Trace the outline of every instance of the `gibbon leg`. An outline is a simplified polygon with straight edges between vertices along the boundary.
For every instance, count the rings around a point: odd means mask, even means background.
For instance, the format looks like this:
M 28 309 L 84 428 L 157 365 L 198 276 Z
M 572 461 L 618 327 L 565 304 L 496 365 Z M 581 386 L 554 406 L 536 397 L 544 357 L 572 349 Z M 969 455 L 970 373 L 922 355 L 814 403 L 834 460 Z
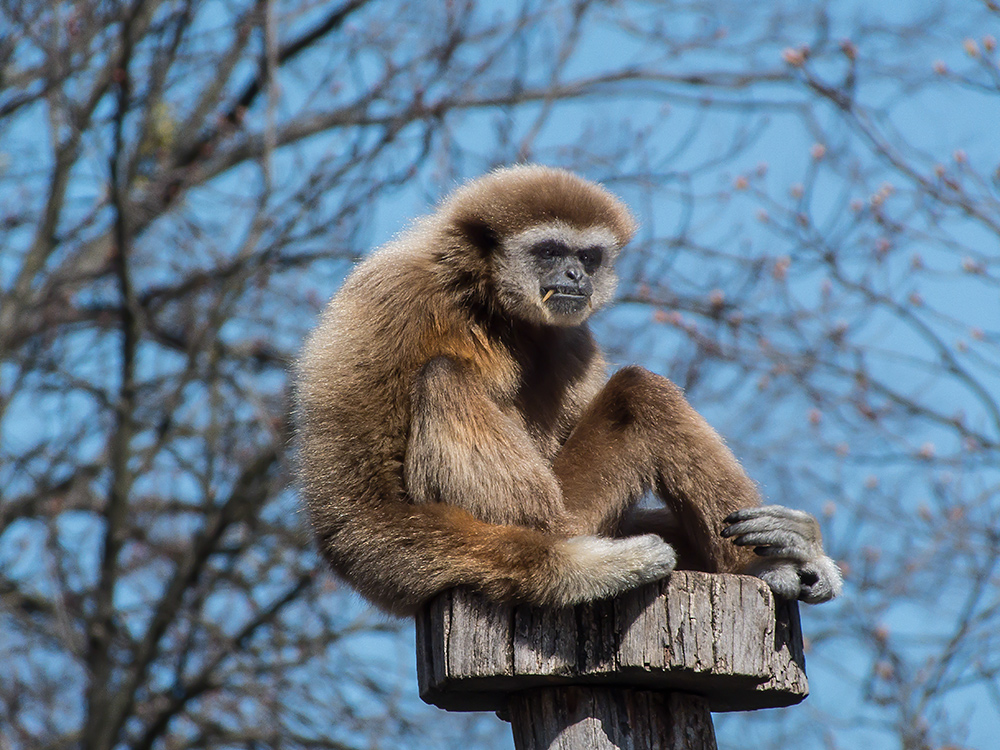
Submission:
M 676 545 L 684 566 L 715 572 L 743 571 L 755 557 L 749 549 L 738 547 L 721 536 L 725 518 L 737 509 L 760 505 L 759 493 L 719 436 L 685 400 L 680 390 L 672 382 L 638 367 L 626 367 L 614 375 L 590 405 L 552 465 L 560 483 L 566 509 L 574 524 L 573 533 L 611 535 L 617 533 L 631 508 L 647 490 L 653 489 L 674 513 L 678 523 L 677 537 L 667 539 Z
M 675 550 L 653 533 L 626 539 L 607 539 L 590 535 L 566 536 L 567 519 L 557 478 L 522 426 L 499 409 L 466 367 L 446 357 L 437 357 L 426 364 L 416 379 L 412 392 L 413 414 L 404 466 L 408 493 L 416 505 L 393 507 L 397 517 L 385 525 L 377 524 L 381 533 L 392 533 L 395 543 L 408 554 L 396 578 L 411 577 L 406 589 L 439 589 L 445 585 L 469 584 L 500 601 L 520 601 L 563 606 L 605 597 L 665 576 L 676 566 Z M 388 561 L 371 560 L 372 567 L 383 571 Z M 387 557 L 404 560 L 400 550 Z M 403 536 L 401 529 L 413 529 L 412 536 Z

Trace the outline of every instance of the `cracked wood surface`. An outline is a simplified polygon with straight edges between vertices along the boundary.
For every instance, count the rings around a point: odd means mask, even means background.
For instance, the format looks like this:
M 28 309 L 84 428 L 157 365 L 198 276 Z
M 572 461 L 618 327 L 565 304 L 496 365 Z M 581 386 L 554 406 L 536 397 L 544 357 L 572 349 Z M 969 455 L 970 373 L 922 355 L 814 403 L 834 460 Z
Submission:
M 509 694 L 541 687 L 602 685 L 703 696 L 712 711 L 743 710 L 791 705 L 802 701 L 808 693 L 797 604 L 775 602 L 766 584 L 753 577 L 677 571 L 667 579 L 610 599 L 561 610 L 496 605 L 469 591 L 457 589 L 435 598 L 416 618 L 418 677 L 422 699 L 444 709 L 506 711 Z

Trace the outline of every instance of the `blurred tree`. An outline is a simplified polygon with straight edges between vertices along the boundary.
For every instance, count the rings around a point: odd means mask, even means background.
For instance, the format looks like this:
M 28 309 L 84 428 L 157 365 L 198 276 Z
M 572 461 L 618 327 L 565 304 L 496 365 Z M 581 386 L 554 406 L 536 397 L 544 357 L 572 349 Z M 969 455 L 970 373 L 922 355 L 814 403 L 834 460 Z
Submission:
M 632 204 L 645 226 L 622 268 L 622 302 L 597 324 L 616 361 L 638 360 L 674 378 L 725 433 L 772 500 L 823 513 L 829 544 L 849 575 L 845 599 L 807 614 L 814 696 L 804 707 L 719 722 L 723 743 L 813 747 L 897 746 L 909 749 L 988 746 L 1000 707 L 1000 530 L 1000 198 L 994 125 L 1000 118 L 995 2 L 906 3 L 884 8 L 857 3 L 617 2 L 312 2 L 157 0 L 0 1 L 0 660 L 0 747 L 448 747 L 510 743 L 505 728 L 491 719 L 444 718 L 415 705 L 408 626 L 375 615 L 325 573 L 309 543 L 289 480 L 287 368 L 306 330 L 355 257 L 399 228 L 460 179 L 520 158 L 564 165 L 604 181 Z

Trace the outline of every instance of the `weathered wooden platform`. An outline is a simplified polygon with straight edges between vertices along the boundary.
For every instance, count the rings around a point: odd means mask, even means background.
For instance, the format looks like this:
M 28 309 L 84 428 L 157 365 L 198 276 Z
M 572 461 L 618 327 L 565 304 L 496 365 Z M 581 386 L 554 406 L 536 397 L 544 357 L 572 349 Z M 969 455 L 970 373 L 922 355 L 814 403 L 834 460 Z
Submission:
M 801 702 L 808 694 L 797 604 L 781 602 L 778 606 L 766 584 L 753 577 L 678 571 L 668 579 L 611 599 L 557 611 L 526 606 L 498 606 L 470 592 L 455 589 L 436 598 L 416 620 L 419 688 L 424 701 L 455 711 L 504 710 L 509 694 L 540 687 L 602 685 L 686 693 L 705 697 L 713 712 L 785 706 Z

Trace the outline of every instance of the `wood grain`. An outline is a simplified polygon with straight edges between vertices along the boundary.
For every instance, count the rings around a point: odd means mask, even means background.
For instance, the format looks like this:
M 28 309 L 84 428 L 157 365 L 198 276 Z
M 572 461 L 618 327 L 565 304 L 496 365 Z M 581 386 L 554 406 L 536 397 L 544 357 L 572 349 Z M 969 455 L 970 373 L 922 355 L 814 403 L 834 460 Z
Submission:
M 715 736 L 707 701 L 703 698 L 675 693 L 599 687 L 558 687 L 537 689 L 515 694 L 510 700 L 510 714 L 516 750 L 716 750 Z
M 459 589 L 444 593 L 429 604 L 416 618 L 418 677 L 422 699 L 447 710 L 506 711 L 510 694 L 546 687 L 611 685 L 643 691 L 679 692 L 704 698 L 712 712 L 795 705 L 808 695 L 797 606 L 793 603 L 776 604 L 766 584 L 753 577 L 678 571 L 668 579 L 611 599 L 561 610 L 495 605 L 476 594 Z

